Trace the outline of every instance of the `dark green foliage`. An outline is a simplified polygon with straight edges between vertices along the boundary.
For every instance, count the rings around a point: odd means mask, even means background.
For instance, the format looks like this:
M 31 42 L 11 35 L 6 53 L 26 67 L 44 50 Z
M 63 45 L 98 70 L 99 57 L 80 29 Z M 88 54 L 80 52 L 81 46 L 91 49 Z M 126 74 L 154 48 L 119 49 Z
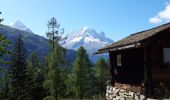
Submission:
M 52 96 L 48 96 L 43 99 L 44 100 L 57 100 Z
M 69 70 L 63 69 L 61 69 L 61 88 L 60 86 L 61 89 L 60 94 L 62 98 L 67 98 L 68 96 L 67 94 L 68 90 L 67 92 L 68 84 L 67 86 L 68 78 L 68 74 L 69 76 L 68 71 Z
M 7 50 L 8 45 L 9 47 L 10 41 L 5 38 L 7 37 L 4 37 L 0 32 L 0 57 L 1 57 L 5 54 L 9 54 L 10 52 L 11 51 Z
M 4 70 L 3 77 L 0 82 L 0 100 L 8 100 L 11 96 L 11 88 L 10 81 L 11 83 L 9 75 L 7 69 L 5 72 Z
M 98 81 L 96 77 L 93 72 L 94 71 L 89 72 L 90 74 L 89 79 L 89 83 L 88 88 L 89 88 L 88 92 L 88 96 L 91 97 L 95 96 L 99 94 L 98 83 Z
M 27 70 L 26 65 L 25 52 L 24 43 L 21 38 L 22 37 L 19 37 L 16 42 L 15 45 L 15 47 L 12 53 L 11 60 L 11 70 L 12 74 L 11 72 L 12 84 L 12 98 L 16 100 L 28 100 L 29 98 L 30 93 L 28 87 L 28 83 L 29 79 L 28 81 Z
M 73 90 L 77 98 L 80 98 L 87 97 L 90 89 L 89 88 L 90 83 L 89 81 L 90 77 L 89 79 L 90 67 L 90 63 L 87 52 L 86 51 L 82 45 L 78 50 L 77 52 L 77 56 L 75 61 L 74 64 L 72 76 L 73 88 Z
M 47 39 L 48 37 L 50 48 L 51 46 L 50 52 L 47 57 L 46 61 L 47 69 L 46 75 L 44 83 L 45 88 L 48 89 L 48 94 L 53 97 L 57 100 L 61 97 L 65 96 L 63 95 L 65 94 L 61 91 L 64 91 L 65 87 L 65 80 L 66 76 L 65 73 L 63 73 L 62 69 L 61 69 L 64 64 L 65 60 L 64 62 L 65 53 L 65 49 L 60 46 L 59 43 L 60 42 L 65 38 L 62 37 L 64 30 L 63 28 L 60 32 L 60 26 L 57 22 L 55 18 L 53 16 L 48 23 L 48 29 L 49 29 L 47 33 L 46 32 Z
M 43 89 L 44 74 L 44 67 L 40 64 L 38 56 L 37 57 L 36 53 L 32 53 L 29 58 L 28 61 L 27 71 L 29 79 L 29 83 L 28 88 L 30 92 L 30 94 L 31 100 L 42 100 L 44 98 L 45 92 L 44 87 Z
M 73 98 L 74 97 L 74 93 L 73 88 L 72 78 L 71 74 L 67 74 L 67 80 L 65 82 L 67 86 L 66 92 L 64 93 L 66 93 L 66 97 L 69 98 Z
M 47 63 L 48 69 L 46 70 L 48 70 L 46 75 L 44 85 L 49 91 L 50 96 L 56 97 L 55 98 L 56 100 L 59 99 L 60 96 L 61 98 L 62 94 L 63 88 L 62 90 L 63 82 L 64 82 L 62 76 L 63 75 L 62 72 L 61 67 L 64 62 L 64 57 L 65 53 L 63 48 L 62 47 L 58 45 L 59 46 L 55 46 L 54 52 L 52 52 L 48 55 L 47 59 Z
M 64 31 L 64 29 L 60 29 L 60 23 L 59 25 L 54 17 L 53 16 L 50 20 L 50 22 L 49 20 L 47 25 L 48 27 L 48 32 L 46 33 L 47 39 L 48 37 L 49 43 L 50 44 L 52 51 L 53 49 L 53 52 L 55 47 L 53 47 L 57 44 L 58 45 L 60 41 L 62 41 L 64 39 L 62 35 L 63 35 Z
M 2 59 L 4 55 L 11 53 L 9 52 L 11 51 L 7 50 L 7 48 L 10 44 L 11 42 L 10 41 L 6 39 L 7 38 L 3 36 L 1 32 L 0 34 L 0 69 L 3 69 L 1 68 L 1 64 L 5 63 L 4 62 L 3 59 Z M 0 18 L 0 25 L 1 27 L 1 22 L 4 20 Z M 1 11 L 0 13 L 1 15 Z
M 96 63 L 95 67 L 94 71 L 95 69 L 95 73 L 97 80 L 98 84 L 97 85 L 99 93 L 102 97 L 104 97 L 106 89 L 106 83 L 109 78 L 109 70 L 108 65 L 105 60 L 104 58 L 100 58 Z
M 0 32 L 0 99 L 9 99 L 11 93 L 10 80 L 8 73 L 8 72 L 5 68 L 1 67 L 9 62 L 4 61 L 3 59 L 4 55 L 6 55 L 10 53 L 10 51 L 6 48 L 10 45 L 10 41 L 5 38 L 7 37 L 4 37 Z M 3 19 L 0 19 L 0 27 L 1 25 L 1 21 L 2 23 Z M 0 13 L 1 15 L 1 11 Z

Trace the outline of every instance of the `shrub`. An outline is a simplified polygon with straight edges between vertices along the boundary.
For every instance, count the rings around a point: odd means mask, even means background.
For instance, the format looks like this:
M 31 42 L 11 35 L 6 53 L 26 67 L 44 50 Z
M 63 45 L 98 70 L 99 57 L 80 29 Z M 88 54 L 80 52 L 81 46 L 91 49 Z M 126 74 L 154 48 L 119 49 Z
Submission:
M 43 99 L 44 100 L 54 100 L 56 99 L 52 96 L 48 96 Z

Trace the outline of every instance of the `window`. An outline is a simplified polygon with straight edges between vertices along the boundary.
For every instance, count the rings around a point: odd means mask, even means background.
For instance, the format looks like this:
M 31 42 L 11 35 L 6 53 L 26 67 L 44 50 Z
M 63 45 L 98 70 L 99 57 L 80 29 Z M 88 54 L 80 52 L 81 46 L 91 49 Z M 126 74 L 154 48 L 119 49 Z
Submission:
M 163 51 L 164 49 L 163 53 L 164 51 L 164 63 L 170 63 L 170 48 L 164 48 Z
M 117 66 L 122 66 L 121 57 L 121 55 L 119 53 L 117 56 Z

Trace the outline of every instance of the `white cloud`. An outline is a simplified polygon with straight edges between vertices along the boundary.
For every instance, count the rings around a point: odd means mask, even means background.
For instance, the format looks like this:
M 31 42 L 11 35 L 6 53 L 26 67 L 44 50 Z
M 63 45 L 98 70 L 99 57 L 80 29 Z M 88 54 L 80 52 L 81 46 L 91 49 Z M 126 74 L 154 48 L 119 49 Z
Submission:
M 155 16 L 149 19 L 149 22 L 155 24 L 157 24 L 163 22 L 170 22 L 170 3 L 168 3 L 167 2 L 166 7 L 163 11 L 161 11 Z
M 161 19 L 160 18 L 156 16 L 157 17 L 150 18 L 149 22 L 150 20 L 150 23 L 154 23 L 157 24 L 161 22 Z

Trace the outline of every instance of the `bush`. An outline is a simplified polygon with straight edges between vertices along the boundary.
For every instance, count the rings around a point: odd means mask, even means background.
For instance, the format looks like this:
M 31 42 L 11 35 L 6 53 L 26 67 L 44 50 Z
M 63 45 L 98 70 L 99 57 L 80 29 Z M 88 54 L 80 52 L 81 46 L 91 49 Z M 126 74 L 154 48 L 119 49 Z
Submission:
M 56 99 L 52 96 L 48 96 L 44 98 L 42 99 L 44 100 L 54 100 Z

